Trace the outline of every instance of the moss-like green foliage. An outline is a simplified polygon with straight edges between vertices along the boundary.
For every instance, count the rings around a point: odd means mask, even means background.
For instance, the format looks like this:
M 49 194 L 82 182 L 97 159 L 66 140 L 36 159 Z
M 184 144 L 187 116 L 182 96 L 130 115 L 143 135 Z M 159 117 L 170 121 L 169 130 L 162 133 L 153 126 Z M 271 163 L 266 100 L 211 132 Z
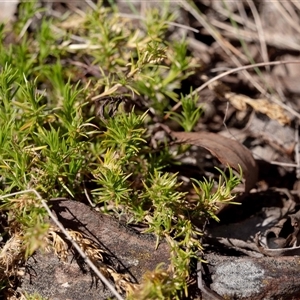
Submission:
M 187 280 L 190 274 L 190 261 L 202 250 L 200 241 L 201 231 L 193 225 L 192 218 L 215 217 L 216 204 L 221 201 L 228 201 L 232 199 L 231 191 L 239 181 L 233 174 L 229 180 L 223 175 L 217 191 L 213 191 L 211 182 L 206 180 L 194 184 L 198 200 L 192 205 L 187 201 L 187 193 L 180 191 L 179 175 L 165 171 L 165 166 L 171 164 L 174 159 L 166 142 L 162 142 L 154 149 L 150 142 L 152 131 L 148 130 L 171 109 L 171 103 L 182 101 L 182 112 L 173 113 L 172 118 L 187 131 L 191 131 L 200 118 L 201 109 L 197 105 L 197 98 L 177 95 L 183 80 L 192 75 L 195 65 L 188 55 L 185 41 L 169 42 L 167 38 L 168 24 L 176 17 L 165 9 L 160 13 L 157 9 L 149 10 L 145 19 L 139 20 L 140 26 L 135 26 L 133 20 L 120 16 L 115 8 L 108 8 L 99 3 L 96 8 L 79 14 L 66 14 L 59 18 L 49 17 L 44 9 L 39 7 L 38 1 L 21 2 L 19 9 L 19 19 L 13 26 L 14 42 L 9 44 L 4 40 L 7 34 L 4 26 L 0 26 L 0 195 L 34 188 L 46 199 L 61 197 L 76 198 L 79 202 L 85 195 L 84 191 L 89 183 L 92 201 L 104 211 L 114 214 L 126 213 L 130 222 L 143 222 L 149 227 L 146 231 L 156 234 L 158 243 L 163 237 L 170 244 L 172 272 L 166 273 L 159 268 L 151 275 L 146 275 L 144 284 L 138 294 L 141 299 L 171 299 L 187 292 Z M 45 211 L 33 197 L 6 198 L 0 202 L 1 208 L 9 217 L 12 235 L 17 232 L 21 238 L 25 256 L 32 254 L 38 248 L 43 247 L 48 228 Z M 26 28 L 38 11 L 40 25 Z M 32 296 L 27 299 L 41 299 Z

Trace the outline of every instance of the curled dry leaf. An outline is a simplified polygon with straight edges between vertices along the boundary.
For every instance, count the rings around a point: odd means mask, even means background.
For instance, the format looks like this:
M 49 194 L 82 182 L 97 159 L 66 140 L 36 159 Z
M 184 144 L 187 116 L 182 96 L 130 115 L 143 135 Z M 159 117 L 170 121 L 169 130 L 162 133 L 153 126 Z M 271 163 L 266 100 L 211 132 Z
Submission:
M 253 157 L 251 152 L 244 146 L 240 143 L 235 140 L 222 136 L 218 134 L 205 132 L 176 132 L 172 131 L 164 125 L 163 127 L 178 143 L 189 144 L 202 147 L 206 149 L 213 155 L 223 164 L 226 166 L 228 165 L 239 172 L 239 165 L 242 169 L 245 180 L 245 192 L 250 191 L 254 186 L 257 181 L 258 177 L 258 168 L 256 163 Z
M 275 103 L 271 103 L 268 99 L 255 99 L 255 100 L 250 98 L 245 95 L 240 95 L 233 93 L 229 92 L 231 93 L 225 93 L 225 98 L 229 100 L 234 107 L 239 110 L 245 110 L 247 107 L 246 103 L 247 104 L 251 106 L 255 111 L 266 115 L 270 118 L 274 120 L 277 120 L 281 125 L 285 125 L 290 124 L 291 121 L 289 117 L 285 112 L 279 105 Z
M 267 115 L 271 119 L 276 120 L 282 125 L 286 125 L 290 124 L 291 120 L 288 115 L 281 106 L 275 103 L 271 103 L 268 99 L 264 98 L 260 99 L 252 99 L 245 95 L 238 94 L 231 92 L 230 87 L 220 81 L 216 81 L 210 84 L 209 83 L 209 88 L 215 92 L 219 97 L 227 99 L 236 109 L 242 111 L 247 109 L 247 105 L 251 106 L 255 111 Z

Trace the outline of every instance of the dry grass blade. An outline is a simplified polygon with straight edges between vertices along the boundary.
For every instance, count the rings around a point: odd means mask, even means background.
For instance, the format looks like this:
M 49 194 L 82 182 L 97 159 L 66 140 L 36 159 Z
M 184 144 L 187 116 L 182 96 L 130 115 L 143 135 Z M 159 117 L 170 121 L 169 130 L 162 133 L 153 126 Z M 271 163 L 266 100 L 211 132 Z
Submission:
M 276 32 L 276 33 L 269 32 L 265 30 L 264 33 L 264 37 L 266 42 L 269 46 L 273 46 L 279 48 L 279 49 L 299 51 L 300 47 L 296 40 L 292 36 L 288 36 L 281 33 Z M 223 36 L 230 39 L 237 40 L 236 30 L 232 26 L 218 20 L 211 20 L 211 25 L 214 25 L 215 27 L 223 30 Z M 255 32 L 239 28 L 239 38 L 247 42 L 254 42 L 259 41 L 259 35 Z
M 243 56 L 244 61 L 248 61 L 248 58 L 240 51 L 231 44 L 228 40 L 224 38 L 218 30 L 208 21 L 206 16 L 199 12 L 199 11 L 196 7 L 195 3 L 187 0 L 181 0 L 179 1 L 183 8 L 190 12 L 195 18 L 207 31 L 217 42 L 224 52 L 228 57 L 236 66 L 241 67 L 242 65 L 239 59 Z M 256 89 L 262 93 L 266 93 L 265 89 L 257 82 L 256 82 L 251 74 L 248 73 L 247 69 L 241 69 L 243 74 L 246 78 Z
M 293 17 L 287 12 L 286 7 L 290 12 L 294 10 L 290 7 L 288 6 L 291 4 L 287 3 L 282 3 L 277 0 L 275 1 L 273 1 L 272 4 L 274 5 L 281 15 L 293 29 L 299 33 L 300 33 L 299 24 L 298 24 L 294 21 L 299 19 L 294 17 L 296 16 L 294 15 Z
M 268 62 L 269 60 L 268 56 L 266 40 L 265 41 L 265 36 L 262 24 L 261 19 L 254 3 L 252 0 L 247 0 L 247 2 L 252 12 L 252 14 L 254 18 L 257 30 L 261 48 L 261 54 L 264 62 Z M 266 66 L 266 68 L 269 72 L 270 70 L 270 66 Z
M 207 87 L 212 83 L 226 76 L 240 71 L 257 67 L 263 67 L 268 65 L 271 66 L 285 64 L 300 64 L 300 60 L 289 60 L 285 61 L 277 61 L 260 63 L 248 65 L 232 69 L 218 75 L 212 78 L 193 91 L 189 96 L 193 96 L 203 90 Z M 288 111 L 292 114 L 299 119 L 300 119 L 300 114 L 288 106 L 273 98 L 271 100 L 278 105 Z M 176 111 L 181 105 L 181 101 L 179 101 L 172 109 L 172 111 Z M 168 113 L 164 118 L 165 120 L 169 118 L 171 113 Z

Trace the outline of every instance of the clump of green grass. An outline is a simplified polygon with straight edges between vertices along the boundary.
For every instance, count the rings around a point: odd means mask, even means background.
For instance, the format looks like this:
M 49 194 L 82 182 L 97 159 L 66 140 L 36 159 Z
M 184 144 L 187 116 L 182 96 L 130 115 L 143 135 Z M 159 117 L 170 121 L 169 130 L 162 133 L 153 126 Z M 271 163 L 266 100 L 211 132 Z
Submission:
M 151 275 L 146 275 L 144 282 L 137 294 L 140 299 L 170 299 L 187 295 L 188 281 L 192 259 L 197 258 L 202 249 L 200 239 L 203 232 L 193 224 L 193 218 L 215 218 L 217 203 L 232 200 L 231 190 L 240 182 L 232 173 L 228 179 L 223 173 L 217 191 L 213 191 L 213 181 L 195 181 L 194 185 L 198 200 L 192 204 L 187 200 L 187 193 L 180 191 L 180 182 L 177 174 L 166 172 L 165 166 L 175 161 L 165 141 L 160 143 L 155 151 L 150 143 L 151 132 L 148 128 L 163 117 L 170 109 L 173 102 L 182 101 L 182 113 L 172 113 L 172 117 L 185 131 L 191 131 L 200 118 L 201 111 L 196 98 L 177 94 L 182 82 L 192 74 L 195 66 L 188 55 L 185 41 L 167 42 L 168 22 L 174 20 L 175 16 L 166 10 L 161 14 L 157 9 L 149 10 L 145 19 L 141 21 L 140 28 L 135 27 L 132 21 L 118 16 L 116 9 L 104 7 L 100 2 L 95 10 L 89 10 L 81 16 L 70 14 L 59 19 L 48 17 L 42 8 L 38 8 L 38 2 L 21 2 L 19 19 L 14 25 L 15 43 L 5 44 L 5 26 L 0 26 L 0 194 L 4 195 L 13 192 L 35 188 L 44 198 L 68 197 L 81 200 L 84 196 L 85 183 L 93 183 L 92 201 L 104 211 L 115 215 L 126 214 L 129 222 L 143 222 L 149 227 L 146 231 L 157 235 L 157 246 L 162 237 L 168 242 L 171 250 L 171 273 L 159 268 Z M 1 208 L 10 218 L 14 227 L 7 230 L 8 236 L 18 231 L 22 239 L 26 257 L 43 246 L 48 228 L 45 211 L 34 198 L 14 198 L 1 201 Z M 24 32 L 24 27 L 39 9 L 41 25 Z M 76 18 L 78 26 L 71 26 Z

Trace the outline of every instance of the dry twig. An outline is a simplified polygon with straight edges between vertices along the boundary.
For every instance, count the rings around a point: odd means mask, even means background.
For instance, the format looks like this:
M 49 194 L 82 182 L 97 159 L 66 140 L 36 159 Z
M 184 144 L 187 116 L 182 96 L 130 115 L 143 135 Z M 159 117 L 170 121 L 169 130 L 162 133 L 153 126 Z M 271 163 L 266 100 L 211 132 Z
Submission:
M 41 202 L 41 203 L 46 210 L 50 217 L 57 226 L 65 236 L 71 243 L 72 245 L 78 252 L 85 262 L 95 273 L 99 278 L 109 289 L 115 297 L 119 300 L 124 300 L 123 298 L 117 291 L 114 287 L 99 270 L 85 253 L 74 239 L 64 227 L 58 220 L 51 211 L 45 200 L 43 200 L 40 194 L 34 189 L 29 189 L 27 190 L 9 194 L 2 196 L 0 196 L 0 199 L 8 198 L 9 197 L 28 193 L 32 193 L 36 195 L 36 196 Z

